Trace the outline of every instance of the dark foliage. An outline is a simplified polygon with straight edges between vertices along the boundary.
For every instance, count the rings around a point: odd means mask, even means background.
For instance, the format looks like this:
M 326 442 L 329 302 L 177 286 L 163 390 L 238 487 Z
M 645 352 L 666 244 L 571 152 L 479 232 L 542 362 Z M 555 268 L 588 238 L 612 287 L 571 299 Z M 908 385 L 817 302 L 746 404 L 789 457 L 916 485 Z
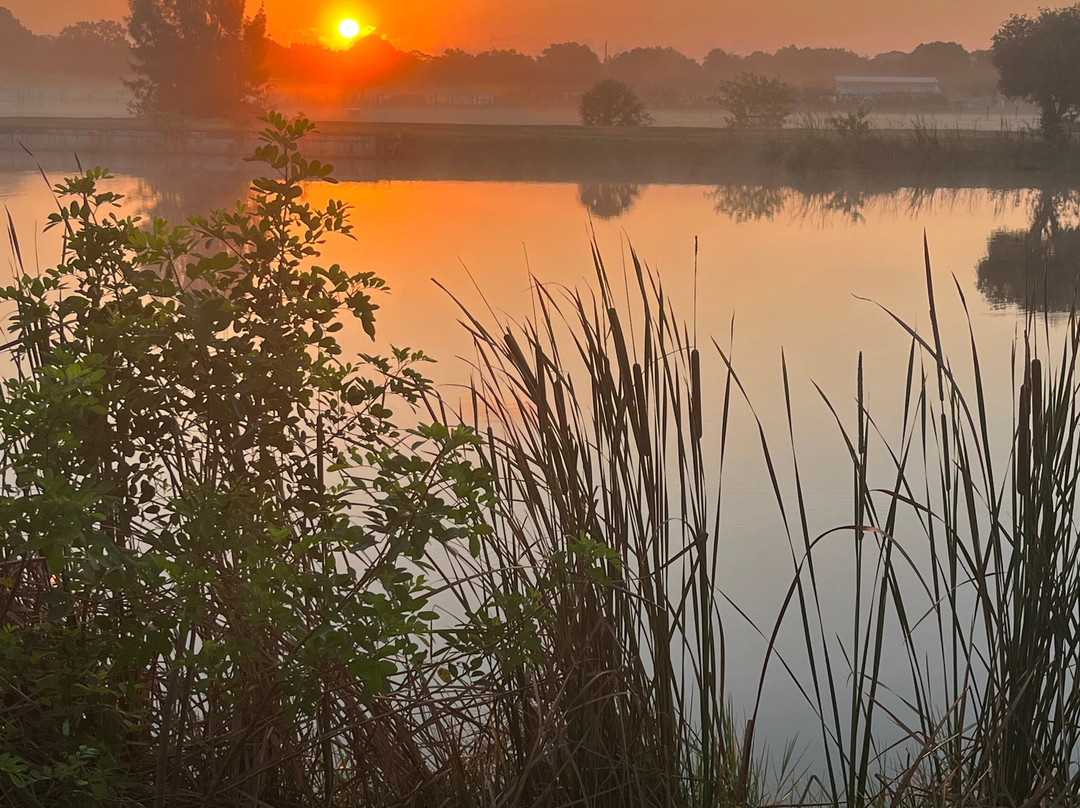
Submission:
M 649 47 L 633 49 L 613 55 L 606 66 L 606 74 L 633 87 L 635 91 L 651 101 L 672 94 L 704 94 L 708 88 L 704 81 L 701 65 L 673 48 Z
M 92 72 L 107 76 L 120 76 L 128 72 L 131 54 L 126 27 L 120 22 L 109 20 L 81 21 L 63 28 L 52 44 L 54 63 L 57 68 L 73 72 Z
M 729 124 L 737 128 L 779 128 L 794 107 L 795 97 L 790 87 L 778 79 L 752 74 L 743 74 L 733 80 L 721 82 L 714 100 L 730 114 Z
M 610 219 L 619 217 L 631 209 L 642 191 L 642 186 L 634 183 L 602 183 L 594 182 L 580 184 L 578 188 L 578 194 L 581 204 L 594 216 L 601 219 Z
M 66 232 L 64 263 L 41 274 L 22 274 L 1 294 L 13 309 L 11 354 L 0 403 L 0 803 L 18 808 L 363 804 L 389 757 L 372 754 L 391 730 L 376 701 L 397 680 L 408 679 L 426 653 L 419 639 L 433 617 L 417 567 L 428 543 L 466 537 L 477 550 L 487 481 L 461 454 L 477 442 L 471 430 L 427 423 L 407 430 L 394 423 L 392 406 L 419 407 L 430 387 L 416 367 L 427 357 L 407 349 L 347 359 L 337 334 L 348 325 L 373 337 L 380 278 L 317 261 L 324 239 L 350 234 L 347 206 L 334 200 L 319 208 L 302 199 L 302 185 L 331 180 L 330 166 L 301 157 L 296 142 L 312 125 L 272 116 L 256 156 L 271 172 L 252 183 L 250 202 L 177 227 L 115 215 L 118 196 L 102 188 L 108 173 L 95 168 L 56 187 L 63 204 L 49 221 Z
M 1014 15 L 1005 22 L 994 36 L 991 54 L 993 63 L 1000 75 L 999 86 L 1004 95 L 1025 99 L 1039 106 L 1042 133 L 1047 140 L 1056 141 L 1065 133 L 1065 129 L 1080 115 L 1080 4 L 1060 9 L 1041 9 L 1037 16 Z
M 544 49 L 537 60 L 538 70 L 548 84 L 559 89 L 581 89 L 592 85 L 600 78 L 603 68 L 600 60 L 596 53 L 586 45 L 574 42 L 566 42 L 551 45 Z
M 252 18 L 244 18 L 244 0 L 130 0 L 129 32 L 133 42 L 134 68 L 137 78 L 127 84 L 134 92 L 133 110 L 139 114 L 170 113 L 191 117 L 217 117 L 249 110 L 259 98 L 266 79 L 264 63 L 266 17 L 261 8 Z
M 575 42 L 554 43 L 535 56 L 505 49 L 473 53 L 453 48 L 436 55 L 402 51 L 380 36 L 370 34 L 342 51 L 315 44 L 284 45 L 262 41 L 263 60 L 254 62 L 256 92 L 265 74 L 284 92 L 305 94 L 299 88 L 310 89 L 312 98 L 338 97 L 370 94 L 381 101 L 432 103 L 441 94 L 481 94 L 542 103 L 566 104 L 604 76 L 627 82 L 648 104 L 666 107 L 705 104 L 718 83 L 746 73 L 775 76 L 798 91 L 804 102 L 823 103 L 832 95 L 835 75 L 935 76 L 947 95 L 991 95 L 998 80 L 987 51 L 969 52 L 955 42 L 927 42 L 908 53 L 893 51 L 869 58 L 841 48 L 784 47 L 774 52 L 758 51 L 743 57 L 715 48 L 700 62 L 669 47 L 643 47 L 615 53 L 603 62 L 588 45 Z M 129 73 L 130 44 L 115 37 L 116 21 L 80 22 L 56 36 L 35 36 L 5 10 L 0 10 L 0 64 L 26 74 L 53 72 L 116 76 Z M 205 7 L 215 14 L 229 2 L 218 0 L 137 0 L 136 5 Z
M 642 103 L 632 88 L 622 82 L 612 79 L 604 79 L 597 83 L 582 95 L 579 110 L 583 124 L 595 126 L 638 126 L 647 125 L 652 122 L 651 116 L 645 111 Z
M 1080 288 L 1080 231 L 1076 226 L 1080 204 L 1080 197 L 1074 192 L 1052 192 L 1043 190 L 1039 193 L 1032 209 L 1030 226 L 1025 230 L 997 230 L 988 238 L 986 255 L 977 264 L 977 287 L 991 304 L 997 306 L 1017 306 L 1027 311 L 1068 312 L 1076 305 Z

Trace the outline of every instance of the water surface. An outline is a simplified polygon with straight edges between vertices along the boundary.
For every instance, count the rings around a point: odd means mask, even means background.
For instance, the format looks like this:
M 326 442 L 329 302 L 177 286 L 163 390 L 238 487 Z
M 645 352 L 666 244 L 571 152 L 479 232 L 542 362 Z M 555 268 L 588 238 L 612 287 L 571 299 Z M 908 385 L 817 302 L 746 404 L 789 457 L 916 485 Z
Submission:
M 472 349 L 456 304 L 433 278 L 483 317 L 519 321 L 533 313 L 531 287 L 538 282 L 555 291 L 593 286 L 591 239 L 616 276 L 629 266 L 631 249 L 655 271 L 702 349 L 717 406 L 723 367 L 710 339 L 731 350 L 736 369 L 771 440 L 782 450 L 786 429 L 781 382 L 781 356 L 786 360 L 792 385 L 798 446 L 814 533 L 850 521 L 850 470 L 836 424 L 814 386 L 827 394 L 842 418 L 853 419 L 857 361 L 862 354 L 870 407 L 886 439 L 899 437 L 902 388 L 910 341 L 881 307 L 920 329 L 928 324 L 923 238 L 928 242 L 945 343 L 963 357 L 969 338 L 963 298 L 980 351 L 993 421 L 1004 449 L 1008 446 L 1013 382 L 1010 354 L 1023 326 L 1025 306 L 1050 304 L 1049 328 L 1056 331 L 1073 295 L 1080 255 L 1073 200 L 1066 195 L 1028 188 L 876 189 L 822 183 L 811 193 L 780 185 L 733 184 L 724 186 L 417 181 L 399 180 L 312 187 L 308 194 L 317 203 L 336 196 L 351 204 L 355 239 L 327 243 L 324 260 L 358 271 L 376 271 L 393 290 L 380 301 L 379 342 L 424 349 L 440 361 L 431 371 L 453 403 L 470 377 Z M 763 626 L 770 626 L 791 576 L 791 553 L 766 479 L 749 407 L 740 406 L 730 438 L 721 539 L 725 558 L 717 585 Z M 174 163 L 129 167 L 113 182 L 134 212 L 172 217 L 227 204 L 245 191 L 246 175 L 212 165 Z M 59 236 L 39 232 L 55 204 L 39 171 L 9 156 L 0 169 L 0 196 L 19 232 L 27 263 L 43 267 L 57 262 Z M 737 705 L 750 705 L 764 642 L 731 615 L 729 677 Z M 777 680 L 764 719 L 784 737 L 814 725 L 796 694 Z M 842 624 L 849 602 L 850 547 L 840 544 L 822 556 L 838 587 L 825 598 L 826 615 Z M 371 345 L 358 328 L 344 331 L 347 349 L 368 351 Z M 45 171 L 57 178 L 72 166 L 52 157 Z M 1035 288 L 1031 268 L 1049 267 L 1049 281 Z

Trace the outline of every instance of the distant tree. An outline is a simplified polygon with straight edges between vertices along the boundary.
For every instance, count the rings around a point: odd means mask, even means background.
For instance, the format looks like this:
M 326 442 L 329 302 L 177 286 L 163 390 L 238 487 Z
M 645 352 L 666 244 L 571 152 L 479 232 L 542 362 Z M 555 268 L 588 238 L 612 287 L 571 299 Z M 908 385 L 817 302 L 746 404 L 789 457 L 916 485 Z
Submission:
M 54 63 L 67 70 L 114 75 L 126 72 L 131 56 L 126 26 L 115 20 L 94 21 L 80 21 L 63 29 L 51 44 L 54 57 Z
M 424 77 L 428 86 L 439 87 L 461 87 L 468 86 L 476 81 L 477 73 L 474 55 L 458 48 L 448 48 L 438 55 L 434 56 L 426 66 Z
M 975 63 L 970 53 L 962 46 L 955 42 L 934 41 L 920 44 L 909 53 L 899 57 L 898 68 L 890 72 L 896 75 L 936 77 L 943 92 L 954 93 L 964 89 L 972 84 L 972 77 L 975 72 Z
M 527 88 L 535 79 L 536 63 L 532 56 L 521 53 L 514 49 L 493 49 L 478 53 L 474 56 L 476 72 L 478 79 L 477 86 L 483 89 L 508 92 L 520 91 Z
M 100 20 L 98 21 L 81 21 L 62 29 L 57 38 L 57 42 L 74 44 L 81 43 L 103 44 L 110 47 L 124 47 L 128 45 L 127 32 L 125 27 L 121 22 L 113 20 Z
M 957 89 L 970 95 L 992 96 L 998 91 L 998 74 L 993 64 L 990 49 L 971 51 L 971 65 L 970 72 L 962 81 L 958 82 Z
M 935 41 L 918 45 L 909 56 L 909 63 L 918 69 L 920 74 L 942 78 L 965 71 L 971 64 L 971 56 L 961 44 L 954 42 Z
M 909 54 L 898 50 L 893 50 L 877 54 L 869 63 L 869 75 L 904 75 L 907 71 L 907 61 Z
M 710 51 L 705 57 L 702 64 L 703 70 L 707 77 L 714 81 L 729 79 L 734 77 L 741 71 L 742 57 L 719 48 Z
M 652 124 L 652 117 L 643 109 L 643 104 L 630 86 L 614 79 L 605 79 L 598 82 L 582 95 L 580 105 L 580 113 L 583 124 L 601 126 L 639 126 Z
M 11 44 L 30 43 L 36 36 L 27 28 L 22 23 L 8 8 L 0 6 L 0 43 L 6 46 Z
M 421 75 L 424 84 L 429 87 L 458 91 L 505 92 L 515 92 L 527 89 L 532 85 L 536 75 L 536 62 L 533 57 L 511 49 L 495 49 L 473 54 L 460 49 L 448 49 L 426 63 Z
M 589 87 L 600 78 L 602 67 L 601 61 L 595 52 L 586 45 L 575 42 L 565 42 L 551 45 L 544 49 L 536 62 L 543 81 L 549 86 L 566 89 Z
M 332 49 L 319 44 L 295 43 L 287 47 L 271 40 L 267 44 L 265 66 L 270 77 L 287 82 L 295 82 L 352 91 L 364 90 L 403 78 L 417 67 L 418 63 L 412 54 L 403 53 L 383 38 L 372 35 L 360 38 L 349 48 L 342 50 Z
M 721 82 L 714 100 L 730 114 L 729 121 L 730 125 L 737 128 L 779 128 L 793 109 L 795 97 L 790 87 L 778 79 L 752 74 L 742 74 L 735 79 Z
M 353 91 L 370 89 L 403 78 L 416 68 L 417 64 L 412 57 L 398 50 L 388 41 L 377 35 L 370 35 L 357 39 L 349 49 L 339 51 L 321 48 L 323 58 L 315 61 L 317 66 L 308 66 L 307 80 L 326 85 L 338 85 Z M 268 68 L 274 66 L 268 62 Z
M 607 76 L 626 83 L 651 100 L 699 91 L 707 92 L 709 85 L 705 84 L 701 66 L 693 59 L 670 47 L 639 47 L 614 55 L 605 66 Z
M 999 74 L 999 87 L 1004 95 L 1025 99 L 1038 105 L 1040 112 L 1040 124 L 1043 136 L 1050 141 L 1058 140 L 1063 134 L 1065 125 L 1074 121 L 1080 111 L 1080 4 L 1060 9 L 1041 9 L 1037 16 L 1014 15 L 1007 20 L 993 37 L 991 59 Z
M 849 50 L 838 48 L 803 48 L 788 46 L 778 50 L 767 60 L 761 57 L 749 59 L 743 72 L 774 76 L 789 84 L 804 86 L 827 86 L 830 92 L 834 89 L 834 80 L 836 75 L 859 75 L 864 73 L 868 60 Z
M 258 99 L 266 79 L 263 58 L 266 42 L 266 19 L 262 9 L 251 18 L 244 17 L 244 0 L 130 0 L 129 32 L 133 42 L 134 70 L 138 78 L 128 84 L 136 96 L 132 107 L 137 113 L 168 112 L 194 117 L 214 117 L 241 111 Z
M 15 67 L 26 67 L 28 62 L 35 56 L 39 39 L 17 19 L 11 11 L 4 7 L 0 7 L 0 64 L 6 64 Z

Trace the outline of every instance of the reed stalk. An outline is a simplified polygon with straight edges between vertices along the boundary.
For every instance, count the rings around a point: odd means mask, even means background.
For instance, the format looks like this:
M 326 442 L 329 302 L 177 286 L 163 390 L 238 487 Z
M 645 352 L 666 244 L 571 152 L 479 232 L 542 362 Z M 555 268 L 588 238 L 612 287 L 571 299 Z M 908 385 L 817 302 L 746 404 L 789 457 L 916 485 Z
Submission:
M 493 572 L 483 582 L 488 592 L 534 602 L 545 617 L 536 626 L 539 654 L 529 667 L 505 674 L 501 689 L 518 694 L 505 704 L 505 736 L 512 738 L 521 778 L 535 759 L 544 759 L 547 804 L 720 806 L 755 802 L 757 767 L 749 765 L 750 726 L 743 738 L 725 702 L 725 644 L 715 580 L 723 552 L 718 540 L 722 470 L 731 388 L 727 385 L 719 402 L 705 400 L 697 337 L 677 318 L 658 278 L 632 252 L 624 290 L 619 290 L 594 247 L 595 294 L 535 286 L 535 317 L 520 325 L 486 324 L 463 308 L 477 351 L 472 407 L 484 432 L 502 507 L 494 514 Z

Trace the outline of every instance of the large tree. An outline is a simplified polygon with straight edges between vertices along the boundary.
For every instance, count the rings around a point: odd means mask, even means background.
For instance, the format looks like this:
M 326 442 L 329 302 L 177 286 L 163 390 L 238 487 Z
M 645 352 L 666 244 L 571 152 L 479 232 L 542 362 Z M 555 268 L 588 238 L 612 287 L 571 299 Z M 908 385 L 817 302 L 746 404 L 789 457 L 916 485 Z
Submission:
M 1014 15 L 1005 22 L 994 36 L 991 54 L 992 61 L 999 73 L 999 87 L 1005 95 L 1025 99 L 1038 105 L 1043 135 L 1049 140 L 1057 140 L 1063 133 L 1065 124 L 1073 122 L 1080 111 L 1080 4 L 1060 9 L 1041 9 L 1037 16 Z
M 133 43 L 134 69 L 138 78 L 129 84 L 135 94 L 134 108 L 137 113 L 168 112 L 193 117 L 212 117 L 230 114 L 243 109 L 258 99 L 266 79 L 263 61 L 266 42 L 266 20 L 262 10 L 249 19 L 244 17 L 244 0 L 129 0 L 131 12 L 129 31 Z

